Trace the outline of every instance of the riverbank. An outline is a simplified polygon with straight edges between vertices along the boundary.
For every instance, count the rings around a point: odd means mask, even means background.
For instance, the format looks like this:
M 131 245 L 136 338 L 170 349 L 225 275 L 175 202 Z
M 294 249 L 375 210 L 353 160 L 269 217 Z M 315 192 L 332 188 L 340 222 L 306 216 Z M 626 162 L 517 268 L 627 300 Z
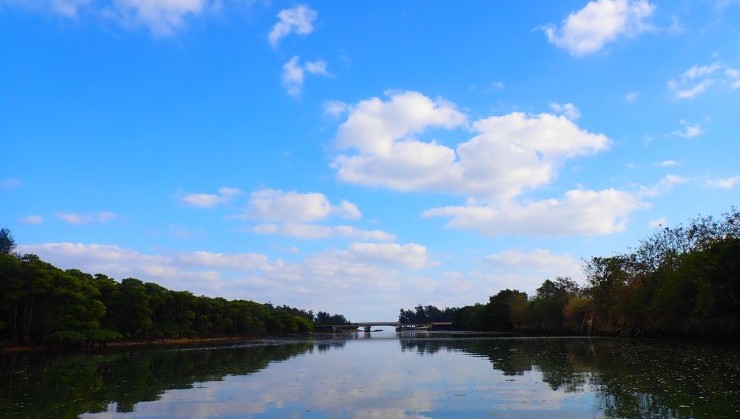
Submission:
M 82 352 L 121 348 L 131 348 L 157 346 L 191 346 L 206 344 L 231 344 L 259 338 L 261 336 L 211 336 L 209 337 L 183 337 L 155 338 L 143 340 L 123 340 L 106 342 L 103 346 L 96 346 L 93 348 L 88 348 L 71 345 L 56 344 L 36 345 L 4 344 L 0 346 L 0 355 L 36 352 L 75 351 Z

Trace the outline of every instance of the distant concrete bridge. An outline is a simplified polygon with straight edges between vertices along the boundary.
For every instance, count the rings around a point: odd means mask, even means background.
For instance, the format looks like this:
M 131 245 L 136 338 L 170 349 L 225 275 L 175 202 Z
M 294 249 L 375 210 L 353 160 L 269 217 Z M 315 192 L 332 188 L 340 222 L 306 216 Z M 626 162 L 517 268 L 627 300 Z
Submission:
M 373 327 L 378 326 L 391 326 L 395 327 L 397 331 L 404 330 L 448 330 L 452 327 L 452 322 L 439 322 L 423 323 L 403 324 L 399 322 L 389 322 L 380 321 L 376 322 L 360 322 L 341 325 L 322 325 L 317 327 L 317 331 L 324 331 L 339 332 L 355 330 L 362 327 L 366 333 L 370 333 Z

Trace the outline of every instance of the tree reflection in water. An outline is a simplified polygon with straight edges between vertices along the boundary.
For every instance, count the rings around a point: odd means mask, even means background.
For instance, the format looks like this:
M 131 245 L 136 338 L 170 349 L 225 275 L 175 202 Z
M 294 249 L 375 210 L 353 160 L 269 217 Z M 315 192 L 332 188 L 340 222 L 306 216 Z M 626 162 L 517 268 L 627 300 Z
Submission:
M 434 354 L 440 351 L 457 351 L 487 358 L 495 370 L 500 370 L 504 375 L 517 376 L 534 370 L 542 374 L 542 380 L 554 390 L 568 392 L 594 391 L 598 402 L 597 410 L 607 417 L 702 417 L 723 418 L 740 417 L 740 353 L 736 345 L 708 345 L 696 343 L 655 340 L 592 338 L 473 338 L 469 339 L 400 339 L 402 351 L 415 351 L 420 354 Z
M 454 369 L 455 356 L 482 358 L 488 361 L 494 371 L 490 381 L 497 391 L 505 390 L 505 382 L 524 376 L 536 376 L 554 392 L 571 393 L 591 392 L 596 403 L 592 413 L 607 417 L 740 417 L 740 351 L 733 345 L 707 345 L 683 342 L 594 338 L 468 338 L 406 337 L 399 339 L 402 353 L 427 357 L 448 354 Z M 317 364 L 344 374 L 333 362 L 347 352 L 344 340 L 317 340 L 296 342 L 257 342 L 240 346 L 161 350 L 145 350 L 73 356 L 30 354 L 0 358 L 3 373 L 0 391 L 0 417 L 48 417 L 73 418 L 85 412 L 104 412 L 114 405 L 117 412 L 133 412 L 137 403 L 156 401 L 168 390 L 198 388 L 200 383 L 223 381 L 226 376 L 246 376 L 262 370 L 271 364 L 310 354 L 321 356 Z M 353 341 L 351 345 L 365 345 L 367 351 L 387 351 L 379 356 L 396 357 L 391 349 L 370 339 Z M 493 377 L 501 375 L 511 378 L 494 383 Z

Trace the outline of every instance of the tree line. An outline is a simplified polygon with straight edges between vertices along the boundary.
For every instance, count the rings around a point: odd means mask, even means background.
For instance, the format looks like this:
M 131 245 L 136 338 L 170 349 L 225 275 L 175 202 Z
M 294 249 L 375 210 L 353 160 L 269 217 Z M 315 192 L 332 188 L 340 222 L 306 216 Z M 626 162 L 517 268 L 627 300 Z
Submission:
M 140 339 L 197 336 L 251 336 L 311 333 L 318 324 L 341 324 L 348 323 L 344 316 L 322 312 L 317 313 L 287 306 L 276 306 L 245 300 L 229 300 L 195 295 L 187 291 L 173 291 L 154 283 L 128 278 L 118 281 L 100 273 L 93 275 L 74 269 L 62 270 L 32 254 L 21 255 L 13 252 L 15 243 L 8 229 L 0 229 L 0 341 L 17 343 L 91 343 L 122 339 Z
M 515 289 L 505 289 L 490 297 L 487 303 L 441 309 L 430 305 L 400 310 L 399 322 L 407 324 L 443 321 L 452 322 L 455 329 L 466 330 L 556 334 L 600 334 L 673 336 L 710 335 L 729 337 L 740 337 L 740 213 L 735 207 L 719 218 L 699 216 L 687 225 L 662 228 L 625 253 L 607 257 L 593 257 L 583 262 L 587 283 L 582 287 L 566 276 L 545 280 L 532 296 Z

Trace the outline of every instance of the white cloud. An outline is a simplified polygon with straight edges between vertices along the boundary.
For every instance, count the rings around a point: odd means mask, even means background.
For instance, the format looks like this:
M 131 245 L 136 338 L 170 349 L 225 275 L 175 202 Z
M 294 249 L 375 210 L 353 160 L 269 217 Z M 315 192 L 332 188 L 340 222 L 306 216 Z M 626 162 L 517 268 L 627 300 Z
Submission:
M 233 197 L 242 193 L 238 188 L 223 187 L 219 189 L 217 194 L 195 193 L 190 193 L 178 198 L 181 202 L 189 206 L 205 208 L 212 208 L 220 204 L 226 204 L 230 202 Z
M 578 119 L 581 115 L 579 110 L 576 106 L 571 103 L 560 104 L 558 103 L 551 103 L 550 107 L 556 114 L 565 116 L 568 120 L 574 121 Z
M 65 16 L 70 17 L 75 17 L 77 14 L 79 9 L 87 5 L 93 1 L 91 0 L 51 0 L 52 5 L 55 10 L 59 13 Z
M 145 26 L 153 35 L 165 37 L 174 35 L 177 31 L 186 27 L 188 17 L 198 16 L 221 5 L 221 0 L 77 0 L 5 0 L 4 3 L 32 11 L 57 14 L 67 18 L 76 18 L 83 14 L 113 20 L 127 27 Z
M 673 167 L 678 166 L 681 164 L 680 163 L 674 160 L 666 160 L 658 163 L 658 166 L 661 167 Z
M 169 255 L 150 255 L 112 245 L 61 242 L 23 245 L 18 246 L 18 252 L 36 254 L 46 261 L 62 269 L 75 268 L 90 273 L 101 273 L 119 279 L 130 277 L 138 278 L 146 282 L 155 282 L 173 290 L 186 290 L 199 294 L 224 297 L 223 289 L 228 287 L 233 282 L 228 271 L 239 271 L 240 275 L 267 274 L 284 269 L 284 263 L 280 260 L 271 261 L 264 255 L 253 253 L 234 253 L 228 254 L 199 251 L 177 253 Z
M 690 87 L 682 87 L 674 80 L 668 81 L 668 86 L 670 90 L 674 91 L 676 99 L 693 99 L 706 91 L 710 87 L 716 82 L 711 79 L 706 79 L 708 80 L 703 80 L 694 85 Z
M 558 276 L 570 277 L 577 282 L 581 282 L 583 274 L 580 262 L 570 254 L 556 254 L 547 249 L 540 249 L 525 251 L 518 249 L 512 249 L 499 252 L 486 257 L 488 274 L 496 278 L 496 284 L 498 289 L 509 288 L 514 288 L 533 295 L 535 291 L 542 283 L 547 278 L 553 279 Z
M 597 191 L 581 190 L 569 190 L 562 199 L 552 199 L 521 204 L 507 204 L 499 207 L 487 206 L 452 206 L 429 209 L 422 213 L 422 217 L 448 217 L 452 219 L 446 224 L 449 228 L 473 230 L 485 235 L 494 236 L 529 234 L 543 236 L 587 235 L 610 234 L 624 230 L 629 213 L 645 206 L 635 194 L 613 189 Z
M 316 75 L 330 76 L 330 74 L 326 68 L 326 63 L 322 60 L 319 60 L 311 62 L 306 62 L 304 67 L 307 72 Z
M 272 189 L 262 189 L 251 193 L 243 218 L 264 221 L 274 221 L 286 223 L 301 223 L 319 221 L 333 215 L 337 215 L 346 219 L 356 219 L 361 218 L 362 214 L 354 204 L 344 200 L 337 206 L 333 206 L 325 195 L 318 193 L 301 193 L 293 191 L 286 192 Z
M 687 70 L 682 74 L 681 79 L 684 81 L 688 81 L 707 76 L 715 73 L 723 67 L 718 63 L 714 63 L 704 66 L 700 66 L 696 65 Z
M 658 196 L 664 194 L 674 186 L 687 183 L 689 180 L 688 178 L 681 176 L 669 174 L 663 178 L 655 185 L 648 187 L 642 186 L 639 191 L 640 196 L 647 197 L 651 197 Z
M 286 192 L 279 190 L 263 189 L 253 192 L 250 196 L 248 205 L 244 213 L 237 218 L 260 221 L 255 225 L 243 228 L 244 231 L 253 232 L 259 234 L 269 234 L 280 235 L 303 239 L 347 238 L 361 240 L 391 241 L 396 239 L 393 234 L 379 230 L 365 230 L 347 225 L 337 225 L 333 226 L 316 224 L 331 217 L 339 217 L 349 220 L 361 219 L 362 214 L 356 205 L 343 199 L 338 205 L 332 205 L 328 198 L 320 193 L 299 193 L 294 191 Z
M 273 27 L 268 36 L 269 42 L 276 49 L 281 39 L 293 33 L 300 35 L 307 35 L 314 31 L 313 23 L 317 16 L 317 12 L 305 5 L 299 5 L 289 9 L 284 9 L 279 12 L 277 16 L 279 20 Z
M 294 97 L 300 96 L 305 77 L 305 72 L 316 75 L 325 76 L 331 76 L 326 69 L 326 65 L 324 61 L 320 60 L 312 62 L 307 62 L 303 65 L 301 65 L 299 56 L 294 56 L 283 65 L 281 80 L 282 84 L 286 90 L 287 94 Z
M 392 151 L 394 143 L 401 139 L 409 140 L 411 136 L 432 127 L 454 128 L 466 124 L 466 117 L 460 112 L 452 104 L 442 100 L 435 101 L 417 92 L 409 91 L 405 92 L 386 92 L 390 99 L 386 102 L 376 97 L 361 101 L 351 108 L 347 119 L 339 128 L 336 138 L 337 145 L 341 148 L 354 148 L 363 153 L 370 153 L 388 156 Z
M 704 133 L 703 130 L 699 124 L 690 124 L 684 120 L 680 120 L 679 123 L 685 128 L 682 130 L 673 131 L 670 135 L 672 136 L 676 136 L 689 139 L 695 138 Z
M 324 113 L 329 116 L 334 117 L 338 117 L 342 116 L 350 111 L 350 107 L 347 103 L 340 101 L 325 101 L 323 105 Z
M 714 179 L 707 181 L 707 186 L 714 188 L 727 189 L 733 189 L 736 185 L 740 184 L 740 175 L 731 177 L 725 178 Z
M 333 209 L 333 213 L 334 213 L 346 219 L 358 219 L 362 217 L 362 213 L 361 213 L 356 205 L 352 203 L 342 199 L 339 206 Z
M 112 212 L 103 211 L 95 213 L 78 213 L 60 212 L 55 215 L 62 220 L 69 224 L 76 225 L 80 225 L 94 223 L 107 223 L 115 220 L 119 217 Z
M 574 56 L 581 56 L 595 52 L 622 36 L 634 36 L 649 28 L 646 22 L 656 8 L 646 0 L 598 0 L 591 1 L 582 9 L 569 15 L 563 21 L 559 28 L 551 24 L 544 28 L 548 40 L 553 44 L 566 50 Z
M 21 220 L 22 223 L 27 224 L 41 224 L 43 221 L 43 217 L 39 215 L 26 215 L 28 216 L 24 216 Z
M 727 68 L 725 71 L 725 75 L 726 75 L 729 81 L 731 87 L 734 89 L 740 88 L 740 70 L 739 70 L 732 68 Z
M 274 234 L 287 236 L 302 239 L 325 239 L 337 237 L 359 240 L 388 241 L 393 241 L 397 238 L 392 234 L 381 230 L 364 230 L 345 225 L 330 226 L 314 224 L 294 223 L 275 224 L 273 223 L 262 223 L 253 227 L 251 231 L 261 234 Z
M 734 68 L 727 66 L 720 62 L 716 62 L 706 65 L 696 65 L 683 72 L 679 77 L 670 80 L 667 84 L 668 88 L 673 92 L 676 99 L 685 99 L 689 100 L 694 99 L 705 92 L 711 87 L 716 85 L 729 87 L 734 90 L 740 87 L 740 71 Z
M 28 11 L 60 14 L 61 15 L 70 18 L 76 17 L 80 9 L 94 2 L 96 0 L 0 0 L 0 6 L 6 5 L 21 8 Z
M 300 95 L 304 79 L 304 73 L 303 69 L 298 62 L 300 57 L 294 55 L 290 60 L 283 65 L 281 81 L 286 90 L 287 94 L 294 97 Z
M 101 223 L 105 223 L 116 220 L 118 216 L 112 212 L 102 211 L 103 212 L 98 212 L 94 217 L 97 221 Z
M 455 108 L 453 104 L 440 100 L 434 101 L 417 92 L 394 92 L 386 102 L 376 98 L 365 100 L 352 107 L 345 122 L 340 125 L 335 140 L 339 148 L 356 152 L 340 155 L 333 160 L 332 164 L 342 181 L 372 186 L 380 186 L 402 191 L 419 191 L 424 190 L 465 195 L 476 199 L 495 200 L 510 200 L 527 190 L 550 182 L 555 176 L 558 168 L 567 159 L 604 150 L 610 145 L 606 136 L 582 130 L 566 117 L 549 114 L 529 115 L 516 112 L 507 115 L 490 117 L 473 122 L 470 126 L 476 136 L 452 148 L 434 141 L 422 141 L 413 137 L 435 127 L 449 129 L 467 126 L 467 117 Z M 575 106 L 561 106 L 572 113 L 576 111 Z
M 579 266 L 579 262 L 570 255 L 559 255 L 553 254 L 549 249 L 535 249 L 535 251 L 527 252 L 520 250 L 507 250 L 488 256 L 487 260 L 497 265 L 507 267 L 512 267 L 523 266 L 541 268 L 547 268 L 556 266 L 561 267 L 567 267 L 569 271 L 575 266 Z
M 637 92 L 631 92 L 627 94 L 626 93 L 624 100 L 627 102 L 634 102 L 638 99 L 639 95 L 639 93 Z
M 348 248 L 347 252 L 352 259 L 361 261 L 364 263 L 379 263 L 385 265 L 387 264 L 392 266 L 399 265 L 411 269 L 421 269 L 430 265 L 430 262 L 427 256 L 427 247 L 416 244 L 378 243 L 352 243 Z
M 173 36 L 177 30 L 186 27 L 186 17 L 200 15 L 211 6 L 211 1 L 207 0 L 117 0 L 113 2 L 114 8 L 112 13 L 125 24 L 144 25 L 156 36 Z

